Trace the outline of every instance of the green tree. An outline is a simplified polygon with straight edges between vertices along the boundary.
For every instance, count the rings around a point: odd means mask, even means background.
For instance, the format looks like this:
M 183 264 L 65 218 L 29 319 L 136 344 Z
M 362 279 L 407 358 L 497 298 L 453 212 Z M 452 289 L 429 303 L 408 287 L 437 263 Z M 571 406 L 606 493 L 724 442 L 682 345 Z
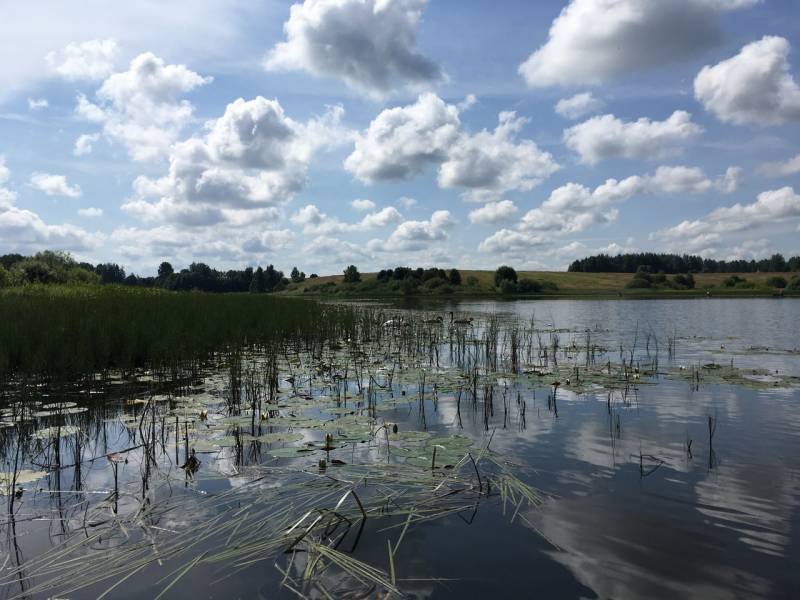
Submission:
M 172 265 L 168 262 L 164 261 L 159 265 L 158 270 L 158 279 L 163 281 L 170 277 L 170 276 L 174 274 L 174 270 Z
M 344 271 L 344 283 L 357 283 L 361 281 L 361 276 L 356 266 L 354 265 L 349 265 Z
M 254 273 L 250 284 L 249 289 L 250 293 L 264 293 L 266 290 L 266 283 L 265 279 L 264 270 L 259 266 Z
M 503 281 L 508 280 L 515 284 L 518 280 L 518 276 L 516 272 L 512 267 L 504 265 L 499 267 L 495 272 L 495 284 L 497 287 L 501 287 Z
M 461 285 L 462 280 L 460 272 L 456 268 L 452 268 L 448 274 L 448 280 L 451 285 Z
M 295 283 L 299 283 L 305 280 L 305 273 L 298 270 L 299 269 L 295 266 L 290 273 L 290 277 L 291 281 Z

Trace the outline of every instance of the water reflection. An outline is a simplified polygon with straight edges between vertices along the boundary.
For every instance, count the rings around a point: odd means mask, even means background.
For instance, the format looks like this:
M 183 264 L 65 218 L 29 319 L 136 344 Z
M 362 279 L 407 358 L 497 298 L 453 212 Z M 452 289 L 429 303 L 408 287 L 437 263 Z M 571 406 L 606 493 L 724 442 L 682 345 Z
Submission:
M 455 344 L 445 336 L 416 340 L 418 348 L 436 347 L 429 364 L 395 369 L 391 352 L 379 357 L 384 370 L 349 378 L 324 373 L 304 374 L 305 357 L 284 361 L 278 383 L 253 378 L 264 366 L 257 355 L 241 370 L 202 369 L 173 389 L 145 380 L 99 384 L 77 401 L 85 411 L 59 415 L 59 427 L 75 427 L 80 433 L 32 441 L 28 467 L 49 472 L 46 477 L 29 484 L 2 525 L 6 538 L 1 576 L 69 540 L 92 539 L 90 548 L 99 553 L 143 540 L 157 550 L 160 536 L 178 536 L 225 513 L 207 499 L 241 490 L 231 514 L 246 514 L 250 493 L 278 491 L 297 468 L 317 480 L 334 476 L 332 458 L 354 465 L 384 457 L 389 435 L 361 443 L 358 422 L 349 424 L 350 439 L 311 460 L 286 459 L 281 449 L 322 442 L 323 432 L 308 423 L 308 415 L 325 414 L 326 399 L 338 398 L 337 411 L 326 415 L 343 423 L 354 410 L 406 431 L 425 429 L 432 435 L 460 433 L 482 441 L 516 468 L 516 474 L 548 495 L 546 503 L 512 522 L 497 494 L 477 495 L 450 516 L 413 527 L 395 556 L 398 579 L 413 598 L 529 597 L 536 591 L 548 597 L 655 598 L 791 597 L 800 586 L 798 536 L 800 399 L 797 388 L 689 382 L 678 369 L 714 362 L 800 375 L 796 331 L 785 325 L 800 320 L 800 303 L 789 300 L 702 300 L 660 301 L 464 303 L 451 307 L 459 312 L 498 313 L 540 323 L 540 342 L 533 334 L 511 359 L 512 332 L 502 330 L 490 381 L 472 382 L 470 361 L 465 359 L 464 382 L 448 382 L 451 364 L 486 351 L 486 345 Z M 352 523 L 332 519 L 328 534 L 348 554 L 387 569 L 386 542 L 396 541 L 404 520 L 392 517 Z M 220 589 L 230 596 L 294 597 L 280 582 L 301 577 L 310 557 L 302 554 L 283 571 L 244 567 Z M 612 391 L 593 381 L 579 388 L 555 377 L 581 377 L 580 368 L 629 361 L 630 383 Z M 164 557 L 113 591 L 112 597 L 154 596 L 151 583 L 181 566 Z M 176 598 L 206 596 L 219 570 L 199 570 L 169 593 Z M 321 587 L 346 598 L 352 581 L 334 568 L 320 578 Z M 0 597 L 28 594 L 29 582 L 20 573 L 16 586 L 4 579 Z M 14 449 L 7 428 L 0 430 L 0 452 L 5 463 Z M 94 598 L 108 588 L 98 585 L 69 594 L 73 598 Z M 541 367 L 542 347 L 567 370 Z M 267 436 L 287 431 L 299 433 L 290 443 Z M 44 403 L 72 401 L 74 395 L 37 400 Z M 136 518 L 136 531 L 118 527 Z M 249 529 L 244 523 L 227 539 Z M 315 467 L 322 455 L 328 467 Z

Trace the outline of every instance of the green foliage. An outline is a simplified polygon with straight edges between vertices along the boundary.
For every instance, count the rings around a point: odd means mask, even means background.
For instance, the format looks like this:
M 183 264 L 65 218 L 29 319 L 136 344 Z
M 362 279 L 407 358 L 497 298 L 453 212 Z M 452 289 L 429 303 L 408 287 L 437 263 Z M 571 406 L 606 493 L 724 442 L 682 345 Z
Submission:
M 502 282 L 506 280 L 510 281 L 516 284 L 518 277 L 516 271 L 512 267 L 504 265 L 498 268 L 495 272 L 494 280 L 495 282 L 495 286 L 502 288 Z
M 287 336 L 305 336 L 311 331 L 319 335 L 351 326 L 356 315 L 350 308 L 329 306 L 296 298 L 241 294 L 175 293 L 157 289 L 117 286 L 32 286 L 2 289 L 0 299 L 0 376 L 24 372 L 69 376 L 112 368 L 129 369 L 147 366 L 165 368 L 189 359 L 205 359 L 211 353 L 243 344 L 261 344 L 278 343 Z
M 794 275 L 788 283 L 786 287 L 787 290 L 796 291 L 800 291 L 800 275 Z
M 11 276 L 7 270 L 4 266 L 0 265 L 0 288 L 7 287 L 11 285 Z
M 632 273 L 644 265 L 652 273 L 662 271 L 669 274 L 688 273 L 779 272 L 800 270 L 800 256 L 794 256 L 787 260 L 780 254 L 775 254 L 768 258 L 757 260 L 738 260 L 728 261 L 705 259 L 699 256 L 656 253 L 640 253 L 636 254 L 621 254 L 613 257 L 606 254 L 597 255 L 574 261 L 569 267 L 569 272 L 622 273 Z
M 259 266 L 256 270 L 252 277 L 249 289 L 250 293 L 264 293 L 266 290 L 266 281 L 263 269 Z
M 694 277 L 692 273 L 685 274 L 679 274 L 675 275 L 672 279 L 674 286 L 679 289 L 694 289 L 695 285 Z
M 448 274 L 448 280 L 450 284 L 456 286 L 461 285 L 462 281 L 461 274 L 456 268 L 452 268 Z
M 767 279 L 766 284 L 770 287 L 778 288 L 782 289 L 787 287 L 787 281 L 784 277 L 778 276 L 774 276 Z
M 174 274 L 174 269 L 171 263 L 164 261 L 159 265 L 158 270 L 158 279 L 162 281 L 166 280 L 168 278 Z
M 344 271 L 344 283 L 357 283 L 361 280 L 361 276 L 356 266 L 354 265 L 349 265 Z
M 499 288 L 501 293 L 505 295 L 517 293 L 518 287 L 516 282 L 508 278 L 500 279 Z
M 290 274 L 290 278 L 293 283 L 299 283 L 305 281 L 306 276 L 304 272 L 299 271 L 295 265 L 292 270 Z
M 466 284 L 468 287 L 475 288 L 479 286 L 479 280 L 476 276 L 469 275 L 466 280 Z

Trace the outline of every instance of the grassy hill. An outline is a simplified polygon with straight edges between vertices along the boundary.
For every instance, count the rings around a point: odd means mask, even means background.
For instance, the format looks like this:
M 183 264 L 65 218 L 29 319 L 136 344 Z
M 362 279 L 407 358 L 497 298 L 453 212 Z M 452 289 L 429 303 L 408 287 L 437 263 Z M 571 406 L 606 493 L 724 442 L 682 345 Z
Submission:
M 782 293 L 779 289 L 768 285 L 768 280 L 775 277 L 782 277 L 788 282 L 799 273 L 699 273 L 694 275 L 695 289 L 685 290 L 655 288 L 633 289 L 626 287 L 633 278 L 632 273 L 605 273 L 518 271 L 518 278 L 555 284 L 558 289 L 527 295 L 548 296 L 622 296 L 638 297 L 704 295 L 709 292 L 715 295 L 770 295 Z M 322 276 L 299 283 L 291 283 L 285 294 L 344 295 L 367 297 L 398 296 L 403 294 L 377 282 L 375 273 L 361 273 L 362 283 L 355 286 L 344 284 L 342 275 Z M 494 271 L 461 270 L 462 284 L 458 286 L 450 286 L 443 291 L 429 290 L 419 291 L 420 295 L 464 295 L 475 296 L 500 294 L 494 286 Z M 734 275 L 744 280 L 745 284 L 735 287 L 726 287 L 723 283 Z M 800 295 L 797 291 L 785 290 L 784 295 Z

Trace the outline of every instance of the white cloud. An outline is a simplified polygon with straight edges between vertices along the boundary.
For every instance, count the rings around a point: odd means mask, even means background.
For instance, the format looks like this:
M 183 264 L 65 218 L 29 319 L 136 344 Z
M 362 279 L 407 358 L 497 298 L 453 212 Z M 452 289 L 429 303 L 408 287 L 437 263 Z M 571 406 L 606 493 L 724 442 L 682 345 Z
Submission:
M 406 221 L 400 224 L 385 241 L 374 239 L 368 245 L 369 250 L 384 252 L 411 251 L 423 250 L 429 247 L 431 243 L 447 240 L 449 230 L 456 224 L 449 211 L 443 210 L 437 210 L 432 214 L 430 219 L 425 221 Z
M 512 190 L 529 191 L 560 168 L 549 153 L 540 150 L 536 144 L 530 140 L 516 141 L 516 135 L 528 121 L 518 117 L 514 112 L 500 112 L 499 123 L 493 132 L 484 130 L 475 134 L 462 134 L 449 150 L 446 161 L 439 166 L 438 185 L 443 188 L 459 187 L 466 188 L 465 199 L 472 201 L 485 201 Z
M 170 150 L 168 174 L 160 178 L 139 177 L 134 183 L 134 196 L 122 206 L 123 210 L 146 221 L 159 223 L 165 220 L 191 225 L 209 225 L 221 223 L 246 224 L 258 219 L 273 219 L 277 217 L 277 210 L 305 186 L 308 164 L 315 152 L 322 148 L 331 147 L 349 139 L 349 132 L 341 127 L 342 108 L 332 106 L 325 114 L 302 123 L 287 117 L 277 100 L 268 100 L 260 96 L 248 101 L 240 98 L 229 104 L 221 117 L 207 124 L 205 136 L 194 137 L 174 145 Z
M 5 163 L 5 156 L 0 153 L 0 210 L 7 208 L 12 206 L 16 200 L 17 194 L 11 190 L 8 190 L 4 185 L 9 181 L 11 173 Z
M 756 202 L 749 204 L 735 204 L 731 206 L 718 208 L 701 219 L 685 220 L 673 227 L 661 230 L 651 235 L 651 239 L 668 242 L 676 246 L 686 244 L 693 248 L 704 248 L 722 241 L 729 236 L 746 232 L 750 235 L 752 231 L 773 226 L 800 218 L 800 197 L 790 186 L 776 190 L 766 191 L 759 194 Z
M 5 165 L 5 158 L 0 154 L 0 238 L 5 252 L 29 253 L 45 249 L 68 250 L 84 250 L 97 247 L 103 239 L 102 234 L 92 234 L 80 228 L 70 225 L 48 225 L 36 213 L 15 207 L 16 194 L 4 187 L 10 178 L 11 172 Z
M 341 79 L 349 86 L 376 96 L 383 95 L 394 88 L 408 85 L 415 86 L 436 82 L 443 77 L 439 67 L 416 50 L 416 30 L 427 0 L 306 0 L 291 6 L 289 19 L 283 26 L 288 40 L 278 43 L 268 54 L 264 66 L 269 70 L 304 70 L 314 75 Z
M 313 235 L 326 235 L 350 232 L 359 232 L 383 227 L 402 220 L 402 215 L 393 207 L 386 207 L 376 212 L 365 215 L 362 220 L 356 223 L 345 223 L 320 211 L 315 205 L 309 204 L 298 211 L 290 218 L 290 222 L 303 227 L 304 234 Z
M 158 0 L 141 0 L 125 3 L 102 0 L 81 0 L 79 11 L 74 3 L 61 0 L 38 0 L 34 2 L 15 2 L 12 10 L 3 10 L 0 20 L 0 56 L 14 58 L 0 61 L 0 102 L 36 87 L 54 74 L 45 61 L 46 55 L 71 43 L 110 38 L 116 39 L 125 58 L 129 58 L 128 53 L 146 49 L 177 62 L 204 65 L 221 72 L 224 67 L 262 50 L 264 45 L 255 36 L 243 35 L 243 29 L 260 19 L 277 18 L 275 3 L 249 2 L 242 0 L 172 0 L 166 3 Z
M 286 228 L 281 230 L 268 230 L 247 239 L 243 245 L 243 250 L 258 254 L 272 254 L 278 251 L 285 249 L 296 237 L 294 233 Z
M 735 56 L 713 66 L 707 65 L 698 74 L 694 83 L 695 96 L 708 110 L 723 121 L 740 124 L 773 125 L 800 120 L 800 87 L 791 75 L 788 60 L 790 45 L 786 39 L 774 36 L 765 36 L 761 40 L 748 44 Z
M 511 220 L 515 215 L 518 209 L 513 202 L 509 200 L 503 200 L 498 202 L 490 202 L 478 209 L 470 211 L 468 217 L 471 223 L 478 224 L 492 224 Z
M 500 112 L 498 125 L 493 132 L 485 130 L 472 134 L 462 130 L 457 106 L 448 104 L 433 93 L 421 94 L 414 104 L 383 110 L 370 124 L 366 131 L 357 136 L 354 151 L 345 159 L 344 167 L 364 183 L 373 183 L 377 181 L 410 179 L 430 166 L 439 166 L 438 183 L 441 188 L 457 187 L 466 188 L 465 199 L 483 202 L 509 190 L 530 190 L 559 168 L 550 154 L 541 150 L 530 140 L 517 141 L 516 136 L 527 120 L 511 112 Z
M 376 206 L 374 202 L 370 200 L 366 199 L 355 199 L 350 203 L 353 208 L 357 211 L 366 211 L 373 210 Z
M 712 188 L 713 184 L 705 175 L 703 171 L 697 167 L 675 166 L 662 166 L 657 169 L 655 173 L 651 178 L 651 184 L 657 189 L 665 193 L 680 193 L 684 192 L 695 193 L 700 193 L 705 192 Z
M 419 203 L 416 199 L 409 197 L 403 197 L 398 200 L 399 204 L 405 208 L 408 209 L 415 207 Z
M 554 109 L 557 114 L 569 119 L 576 119 L 581 117 L 598 111 L 604 106 L 604 102 L 596 98 L 589 92 L 574 94 L 576 95 L 559 100 Z
M 491 235 L 480 244 L 480 250 L 493 253 L 512 253 L 549 244 L 556 238 L 585 231 L 592 227 L 609 223 L 617 219 L 619 215 L 618 205 L 635 196 L 656 196 L 682 194 L 699 194 L 710 190 L 716 186 L 699 168 L 680 166 L 661 166 L 652 174 L 631 176 L 622 180 L 609 179 L 593 190 L 579 183 L 568 183 L 555 189 L 542 204 L 524 214 L 514 229 L 504 228 Z
M 100 138 L 100 134 L 82 134 L 76 139 L 72 153 L 76 156 L 81 156 L 90 154 L 93 148 L 93 144 Z
M 617 76 L 686 59 L 718 41 L 720 37 L 717 21 L 719 13 L 755 4 L 760 0 L 572 0 L 551 25 L 547 42 L 531 55 L 518 69 L 530 87 L 543 87 L 555 85 L 598 84 Z
M 457 107 L 447 104 L 435 94 L 427 93 L 420 96 L 414 104 L 383 110 L 370 124 L 367 130 L 357 137 L 354 151 L 345 160 L 344 167 L 363 182 L 368 183 L 384 180 L 397 180 L 408 179 L 420 173 L 425 167 L 442 163 L 446 158 L 448 151 L 459 135 L 460 125 Z
M 47 99 L 42 98 L 40 99 L 28 98 L 28 104 L 29 110 L 33 111 L 37 111 L 45 109 L 49 107 L 49 103 Z
M 314 237 L 303 249 L 304 253 L 309 256 L 309 263 L 311 266 L 320 265 L 327 267 L 338 263 L 339 266 L 352 263 L 361 260 L 371 260 L 371 254 L 361 245 L 332 237 L 326 236 Z
M 95 218 L 103 216 L 103 210 L 99 208 L 93 207 L 84 208 L 78 209 L 78 214 L 83 217 L 91 218 Z
M 116 73 L 107 78 L 97 92 L 98 104 L 92 103 L 83 96 L 79 96 L 76 110 L 79 115 L 91 122 L 103 124 L 103 133 L 111 139 L 123 143 L 133 159 L 139 161 L 151 160 L 165 154 L 178 137 L 182 129 L 193 117 L 193 106 L 186 100 L 179 100 L 180 96 L 210 82 L 211 78 L 202 77 L 183 65 L 168 65 L 160 58 L 150 53 L 143 53 L 132 60 L 127 71 Z
M 702 133 L 704 129 L 691 121 L 691 115 L 684 111 L 676 111 L 664 121 L 652 121 L 646 118 L 641 118 L 633 122 L 625 122 L 610 114 L 594 117 L 564 131 L 564 141 L 569 148 L 579 154 L 582 163 L 593 165 L 604 159 L 619 157 L 635 159 L 658 159 L 678 153 L 681 145 Z
M 775 177 L 788 176 L 800 173 L 800 154 L 795 155 L 795 156 L 784 161 L 761 164 L 758 170 L 764 176 Z
M 715 185 L 716 189 L 725 194 L 730 194 L 736 192 L 738 188 L 739 180 L 741 176 L 742 169 L 739 167 L 728 167 L 725 173 L 715 181 Z
M 52 51 L 46 55 L 46 61 L 51 70 L 60 76 L 70 81 L 83 80 L 102 80 L 113 72 L 116 59 L 119 53 L 118 45 L 114 39 L 107 39 L 103 40 L 92 40 L 79 43 L 71 43 L 58 52 Z
M 41 173 L 33 173 L 30 178 L 30 186 L 45 193 L 47 196 L 63 196 L 75 198 L 82 196 L 82 191 L 78 185 L 69 186 L 65 176 L 61 175 Z

